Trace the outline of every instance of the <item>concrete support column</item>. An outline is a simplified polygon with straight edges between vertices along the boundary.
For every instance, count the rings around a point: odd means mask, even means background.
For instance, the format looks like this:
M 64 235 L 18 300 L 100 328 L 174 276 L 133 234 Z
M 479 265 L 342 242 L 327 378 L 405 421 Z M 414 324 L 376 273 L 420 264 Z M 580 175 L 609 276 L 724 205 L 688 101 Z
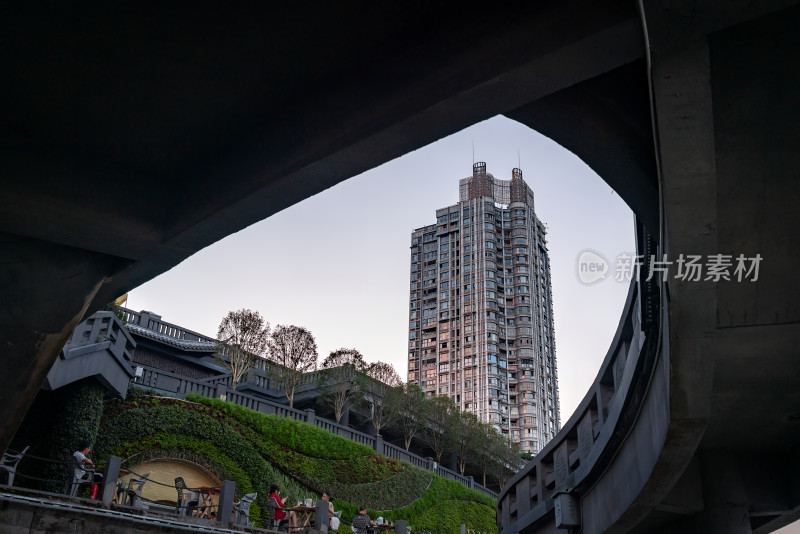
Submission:
M 728 452 L 718 451 L 710 451 L 702 454 L 700 467 L 702 480 L 704 508 L 696 517 L 695 524 L 695 532 L 707 534 L 752 534 L 749 513 L 749 502 L 745 486 L 742 480 L 739 464 L 734 456 Z
M 305 411 L 306 417 L 306 421 L 309 425 L 316 426 L 315 417 L 315 411 L 312 409 L 306 409 Z
M 377 435 L 375 438 L 375 450 L 377 454 L 379 454 L 383 455 L 384 453 L 384 441 L 381 435 Z
M 235 481 L 225 480 L 222 485 L 218 505 L 218 520 L 221 525 L 225 526 L 230 524 L 232 519 L 234 497 L 236 486 Z
M 0 327 L 2 331 L 0 355 L 5 369 L 14 370 L 0 375 L 0 420 L 4 421 L 0 429 L 0 452 L 4 452 L 32 404 L 55 360 L 73 330 L 83 317 L 98 291 L 122 266 L 117 259 L 73 248 L 0 233 L 0 256 L 3 262 L 3 269 L 0 278 L 4 305 L 0 307 Z
M 328 532 L 329 528 L 329 504 L 324 501 L 320 501 L 316 503 L 316 519 L 315 530 L 320 532 L 324 534 Z
M 218 398 L 223 401 L 227 400 L 227 393 L 228 389 L 226 385 L 221 383 L 217 385 L 216 392 L 216 398 Z
M 106 466 L 104 473 L 103 481 L 100 493 L 102 503 L 105 508 L 109 508 L 113 500 L 120 469 L 121 465 L 121 458 L 116 456 L 112 456 L 107 459 Z
M 345 427 L 349 425 L 349 421 L 351 404 L 349 400 L 344 404 L 343 411 L 339 424 Z

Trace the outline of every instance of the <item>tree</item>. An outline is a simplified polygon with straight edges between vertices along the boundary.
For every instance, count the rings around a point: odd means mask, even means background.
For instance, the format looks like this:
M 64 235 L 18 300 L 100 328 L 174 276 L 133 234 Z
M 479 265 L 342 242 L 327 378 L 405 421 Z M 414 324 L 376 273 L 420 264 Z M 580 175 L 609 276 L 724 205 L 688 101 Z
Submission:
M 366 375 L 373 380 L 368 380 L 364 399 L 370 414 L 369 419 L 375 429 L 376 434 L 380 436 L 380 430 L 391 422 L 396 413 L 390 408 L 393 403 L 391 398 L 395 393 L 395 388 L 402 383 L 397 372 L 391 364 L 383 362 L 376 362 L 368 366 Z
M 456 410 L 451 418 L 452 432 L 452 443 L 453 451 L 458 455 L 458 468 L 461 475 L 464 475 L 466 464 L 476 459 L 478 455 L 475 446 L 480 439 L 479 434 L 485 432 L 480 423 L 476 415 L 472 413 Z
M 494 426 L 484 423 L 479 423 L 483 431 L 477 434 L 477 440 L 474 445 L 477 455 L 475 459 L 476 463 L 479 468 L 482 475 L 482 485 L 486 487 L 486 476 L 489 471 L 496 469 L 500 462 L 496 457 L 503 439 Z
M 506 483 L 520 468 L 519 446 L 506 436 L 501 436 L 501 439 L 495 442 L 496 473 L 496 477 L 501 491 L 503 491 Z
M 397 426 L 399 427 L 404 438 L 405 449 L 409 451 L 411 440 L 427 426 L 427 408 L 428 404 L 424 393 L 416 384 L 408 383 L 399 385 L 397 394 L 394 398 L 395 402 L 392 407 L 397 416 Z
M 256 363 L 258 358 L 263 358 L 266 353 L 270 330 L 270 326 L 257 311 L 243 309 L 236 311 L 231 311 L 224 317 L 219 326 L 217 337 L 220 342 L 217 349 L 217 354 L 220 361 L 231 373 L 234 387 Z
M 286 395 L 289 401 L 289 406 L 292 407 L 296 388 L 300 382 L 304 373 L 315 370 L 318 358 L 317 347 L 314 337 L 306 328 L 292 325 L 278 325 L 275 329 L 269 342 L 269 359 L 277 365 L 271 367 L 272 378 Z
M 365 375 L 366 365 L 361 354 L 355 349 L 348 349 L 342 348 L 329 354 L 322 363 L 322 367 L 319 373 L 319 383 L 320 389 L 323 393 L 323 401 L 331 405 L 335 413 L 336 423 L 340 422 L 347 404 L 358 402 L 363 395 L 365 384 Z
M 457 409 L 452 399 L 446 395 L 439 395 L 428 399 L 428 424 L 425 428 L 424 432 L 428 442 L 434 452 L 437 463 L 441 463 L 441 458 L 444 452 L 450 448 L 452 437 L 452 432 L 451 419 L 454 415 Z

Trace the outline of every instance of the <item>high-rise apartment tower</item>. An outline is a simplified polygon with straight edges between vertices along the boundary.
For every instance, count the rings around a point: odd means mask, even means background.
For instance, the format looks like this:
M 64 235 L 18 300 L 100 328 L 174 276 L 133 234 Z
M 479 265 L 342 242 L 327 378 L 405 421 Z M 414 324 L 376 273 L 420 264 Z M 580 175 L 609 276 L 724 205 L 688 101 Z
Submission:
M 544 226 L 534 213 L 534 194 L 525 182 L 520 169 L 513 169 L 511 180 L 498 180 L 486 171 L 486 163 L 474 163 L 472 177 L 460 180 L 460 198 L 457 204 L 436 211 L 436 224 L 419 228 L 411 234 L 411 252 L 408 381 L 419 385 L 428 395 L 448 394 L 460 409 L 474 413 L 520 444 L 522 450 L 537 452 L 560 430 L 558 387 L 553 326 L 551 281 Z

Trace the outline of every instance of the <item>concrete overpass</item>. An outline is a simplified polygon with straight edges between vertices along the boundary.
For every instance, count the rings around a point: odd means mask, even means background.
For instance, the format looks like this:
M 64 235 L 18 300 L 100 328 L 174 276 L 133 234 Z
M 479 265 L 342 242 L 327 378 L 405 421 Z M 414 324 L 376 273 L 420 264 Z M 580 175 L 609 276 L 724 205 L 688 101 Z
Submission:
M 191 9 L 172 6 L 23 5 L 7 8 L 2 21 L 2 90 L 0 224 L 0 355 L 4 372 L 0 374 L 0 448 L 5 448 L 72 329 L 83 316 L 223 237 L 356 174 L 486 118 L 502 113 L 544 133 L 578 155 L 621 195 L 639 217 L 643 251 L 670 256 L 727 254 L 763 257 L 758 282 L 669 281 L 634 289 L 631 302 L 641 319 L 622 330 L 606 364 L 616 363 L 628 340 L 618 388 L 605 364 L 589 397 L 601 390 L 599 413 L 585 460 L 572 459 L 589 399 L 555 440 L 509 487 L 498 516 L 502 533 L 555 530 L 554 492 L 581 509 L 583 532 L 654 531 L 739 532 L 766 531 L 796 516 L 800 499 L 797 452 L 800 441 L 799 319 L 796 235 L 798 226 L 798 48 L 800 13 L 795 1 L 643 2 L 610 0 L 472 8 L 425 3 L 298 7 L 192 4 Z M 558 446 L 568 465 L 534 491 L 530 475 Z

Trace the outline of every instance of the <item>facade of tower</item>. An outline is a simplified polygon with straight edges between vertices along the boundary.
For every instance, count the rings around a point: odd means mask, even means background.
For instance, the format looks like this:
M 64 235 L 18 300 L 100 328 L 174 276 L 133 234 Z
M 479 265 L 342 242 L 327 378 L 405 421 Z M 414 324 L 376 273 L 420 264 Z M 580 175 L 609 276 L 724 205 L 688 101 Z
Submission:
M 521 450 L 537 452 L 560 430 L 559 404 L 553 324 L 551 281 L 544 226 L 534 213 L 534 193 L 523 180 L 521 170 L 513 169 L 511 180 L 500 180 L 487 173 L 485 163 L 475 163 L 471 177 L 460 180 L 459 204 L 436 210 L 436 224 L 416 229 L 411 236 L 408 381 L 419 385 L 428 395 L 449 395 L 460 409 L 474 413 L 520 444 Z

